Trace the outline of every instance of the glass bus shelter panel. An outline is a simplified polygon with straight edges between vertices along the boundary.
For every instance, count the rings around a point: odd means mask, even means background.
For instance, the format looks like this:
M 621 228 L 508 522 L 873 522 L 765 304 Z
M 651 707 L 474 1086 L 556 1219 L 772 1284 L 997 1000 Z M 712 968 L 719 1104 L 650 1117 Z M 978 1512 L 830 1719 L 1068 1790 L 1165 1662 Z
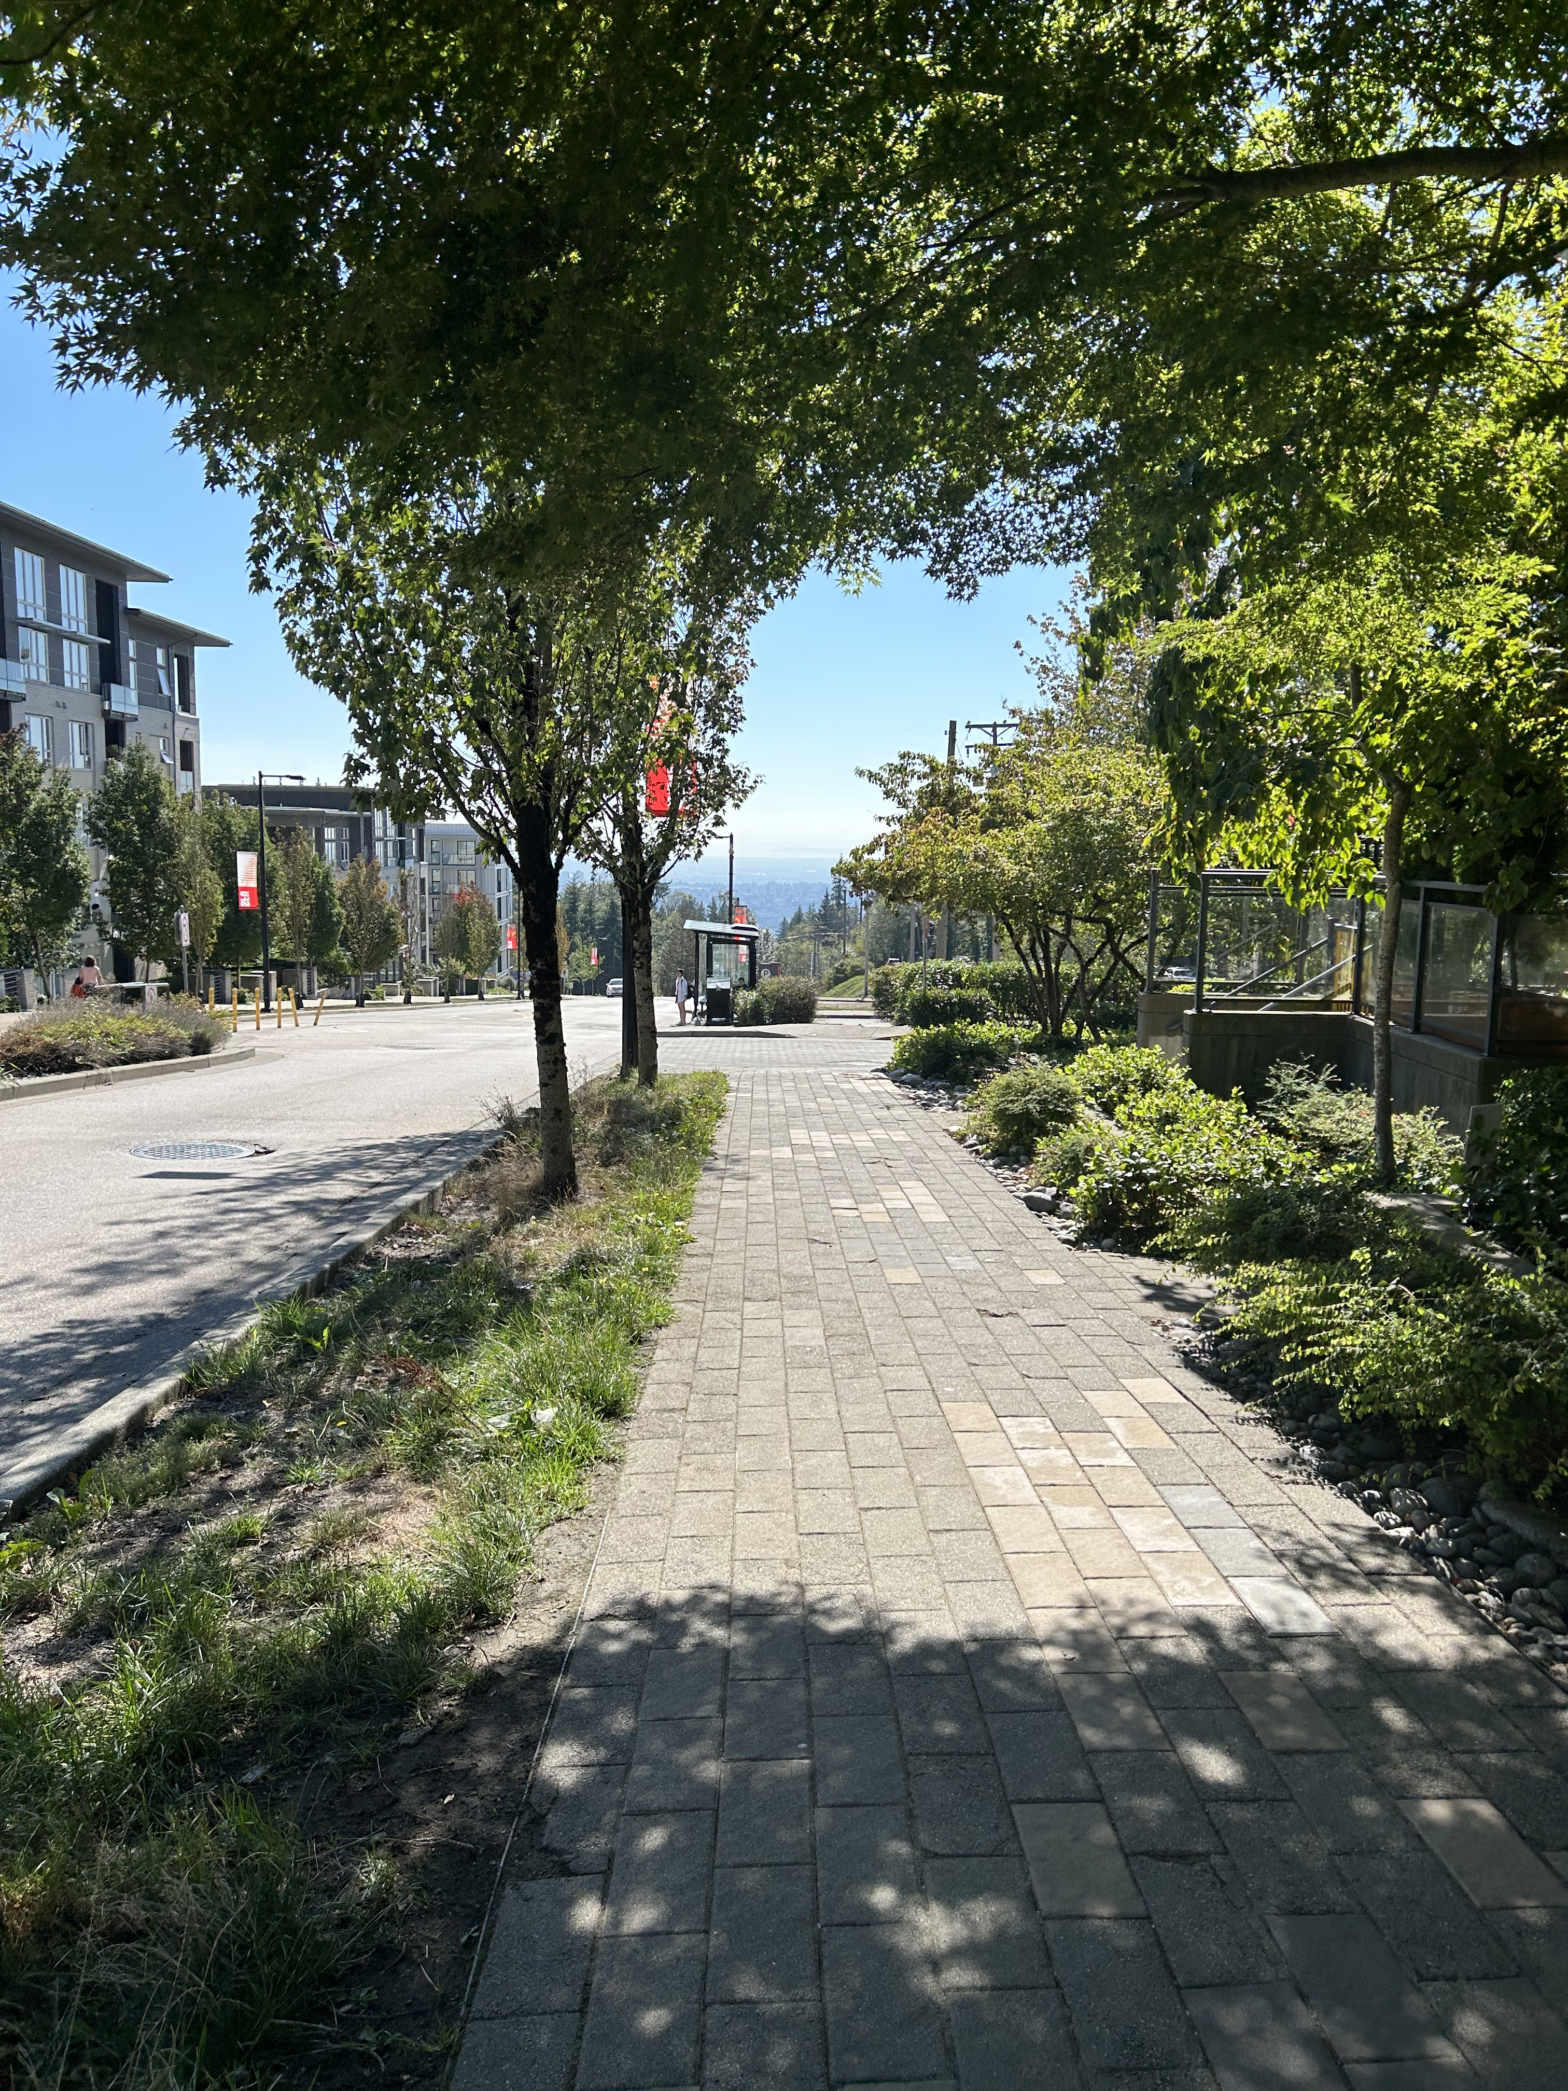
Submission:
M 1499 984 L 1495 1048 L 1500 1053 L 1546 1058 L 1568 1058 L 1568 916 L 1505 916 L 1500 925 Z
M 742 945 L 714 940 L 709 944 L 707 977 L 708 983 L 733 986 L 745 985 L 749 976 L 748 952 Z
M 1196 892 L 1183 887 L 1162 886 L 1159 891 L 1155 911 L 1153 954 L 1151 980 L 1155 988 L 1189 986 L 1196 976 L 1197 952 L 1198 904 Z
M 1427 939 L 1420 1005 L 1420 1030 L 1483 1050 L 1487 1045 L 1495 917 L 1488 910 L 1472 905 L 1431 902 L 1428 907 Z M 1406 902 L 1412 921 L 1419 923 L 1419 908 Z M 1401 923 L 1401 957 L 1405 942 Z

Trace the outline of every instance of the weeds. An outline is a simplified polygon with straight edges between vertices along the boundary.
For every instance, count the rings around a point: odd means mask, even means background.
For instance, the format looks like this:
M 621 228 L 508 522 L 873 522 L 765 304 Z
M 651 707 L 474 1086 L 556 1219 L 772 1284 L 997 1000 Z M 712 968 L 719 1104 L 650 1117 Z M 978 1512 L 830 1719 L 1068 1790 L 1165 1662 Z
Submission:
M 439 1219 L 414 1222 L 324 1298 L 269 1307 L 246 1338 L 201 1362 L 184 1407 L 138 1446 L 104 1461 L 0 1544 L 0 1622 L 8 1631 L 0 1689 L 0 2076 L 35 2091 L 85 2084 L 123 2091 L 231 2091 L 305 2079 L 305 2056 L 324 2047 L 326 1996 L 406 1898 L 393 1858 L 313 1845 L 265 1801 L 264 1779 L 332 1753 L 352 1758 L 462 1690 L 475 1676 L 464 1633 L 506 1618 L 544 1527 L 578 1508 L 636 1393 L 635 1345 L 666 1317 L 697 1172 L 722 1104 L 723 1078 L 693 1075 L 644 1094 L 595 1084 L 579 1096 L 584 1196 L 576 1206 L 547 1208 L 516 1193 L 532 1140 L 521 1122 L 499 1155 L 470 1172 Z M 398 1542 L 380 1535 L 395 1506 Z

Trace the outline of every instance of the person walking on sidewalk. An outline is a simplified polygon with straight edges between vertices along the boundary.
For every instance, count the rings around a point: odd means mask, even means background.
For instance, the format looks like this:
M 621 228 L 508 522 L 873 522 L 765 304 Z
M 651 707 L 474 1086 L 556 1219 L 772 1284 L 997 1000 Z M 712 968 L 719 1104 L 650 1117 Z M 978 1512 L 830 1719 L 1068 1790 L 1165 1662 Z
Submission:
M 677 1005 L 679 1025 L 685 1026 L 687 1022 L 687 1006 L 690 990 L 685 974 L 681 971 L 677 976 L 674 992 Z

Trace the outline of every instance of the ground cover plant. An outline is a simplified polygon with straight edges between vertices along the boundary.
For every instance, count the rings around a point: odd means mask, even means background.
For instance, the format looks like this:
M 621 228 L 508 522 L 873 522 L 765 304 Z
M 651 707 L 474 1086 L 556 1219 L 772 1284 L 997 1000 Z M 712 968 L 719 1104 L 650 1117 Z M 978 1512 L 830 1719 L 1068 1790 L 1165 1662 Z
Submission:
M 545 1203 L 533 1114 L 508 1114 L 506 1144 L 463 1177 L 437 1216 L 409 1222 L 318 1299 L 269 1308 L 243 1342 L 203 1363 L 162 1427 L 61 1490 L 0 1542 L 0 2078 L 32 2088 L 85 2084 L 134 2091 L 347 2083 L 396 2062 L 394 2081 L 434 2082 L 461 1995 L 431 1992 L 415 2037 L 392 2038 L 386 2004 L 356 2033 L 367 1954 L 394 1968 L 424 1882 L 378 1835 L 347 1835 L 348 1787 L 313 1817 L 302 1796 L 354 1774 L 373 1792 L 388 1752 L 483 1703 L 482 1634 L 506 1618 L 552 1524 L 580 1507 L 636 1393 L 637 1341 L 665 1318 L 695 1184 L 725 1093 L 720 1075 L 665 1078 L 653 1092 L 600 1082 L 580 1095 L 581 1197 L 568 1205 Z
M 1015 1056 L 1039 1041 L 1034 1028 L 999 1022 L 956 1021 L 908 1031 L 895 1042 L 890 1063 L 896 1071 L 924 1080 L 965 1086 L 989 1071 L 1005 1068 Z
M 214 1021 L 194 998 L 170 997 L 149 1010 L 116 1003 L 104 995 L 66 1002 L 29 1015 L 0 1033 L 0 1073 L 16 1077 L 38 1076 L 211 1054 L 227 1036 L 226 1027 Z

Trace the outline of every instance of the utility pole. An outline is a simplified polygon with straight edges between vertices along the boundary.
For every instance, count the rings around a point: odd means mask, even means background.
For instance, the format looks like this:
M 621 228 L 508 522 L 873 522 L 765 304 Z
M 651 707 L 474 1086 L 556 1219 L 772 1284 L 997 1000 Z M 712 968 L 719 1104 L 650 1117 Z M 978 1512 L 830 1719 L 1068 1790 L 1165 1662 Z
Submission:
M 731 832 L 728 838 L 728 922 L 733 926 L 734 916 L 734 836 Z
M 1016 731 L 1016 721 L 1008 719 L 985 722 L 965 721 L 966 734 L 987 734 L 994 757 L 1001 745 L 1001 734 Z M 995 963 L 995 925 L 994 916 L 988 913 L 986 919 L 986 947 L 988 963 Z

